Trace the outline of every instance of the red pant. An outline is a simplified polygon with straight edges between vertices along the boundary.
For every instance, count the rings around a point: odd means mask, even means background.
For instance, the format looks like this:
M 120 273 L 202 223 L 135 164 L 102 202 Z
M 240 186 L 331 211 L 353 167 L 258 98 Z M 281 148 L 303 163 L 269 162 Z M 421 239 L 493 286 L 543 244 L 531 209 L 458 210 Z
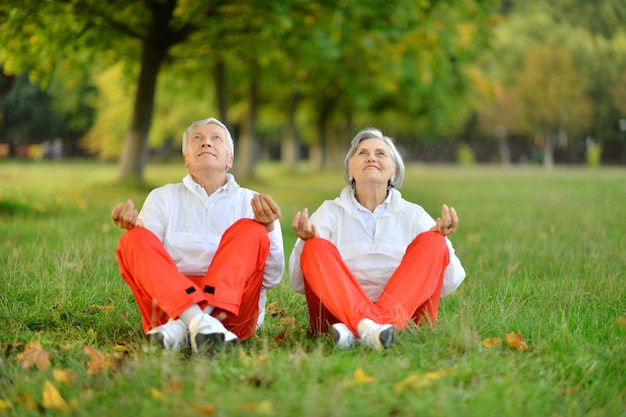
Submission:
M 256 221 L 249 219 L 240 219 L 225 232 L 207 272 L 204 276 L 187 276 L 179 272 L 176 265 L 158 238 L 146 228 L 138 227 L 130 230 L 122 235 L 117 250 L 118 263 L 123 278 L 131 288 L 142 316 L 142 322 L 145 332 L 164 323 L 170 318 L 177 318 L 184 310 L 196 303 L 202 308 L 212 304 L 215 308 L 212 315 L 221 319 L 224 325 L 241 339 L 249 338 L 255 333 L 258 315 L 258 305 L 263 277 L 265 262 L 269 252 L 270 243 L 266 228 Z
M 378 300 L 374 303 L 368 296 L 342 260 L 337 248 L 330 241 L 320 238 L 311 238 L 305 242 L 300 264 L 304 275 L 305 291 L 310 318 L 311 330 L 315 333 L 327 332 L 329 324 L 340 322 L 344 323 L 356 334 L 357 323 L 363 318 L 369 318 L 379 323 L 390 323 L 401 329 L 412 319 L 418 324 L 423 318 L 434 323 L 437 321 L 438 307 L 445 269 L 449 263 L 449 251 L 443 236 L 437 232 L 425 232 L 418 235 L 408 247 L 400 264 L 389 280 Z

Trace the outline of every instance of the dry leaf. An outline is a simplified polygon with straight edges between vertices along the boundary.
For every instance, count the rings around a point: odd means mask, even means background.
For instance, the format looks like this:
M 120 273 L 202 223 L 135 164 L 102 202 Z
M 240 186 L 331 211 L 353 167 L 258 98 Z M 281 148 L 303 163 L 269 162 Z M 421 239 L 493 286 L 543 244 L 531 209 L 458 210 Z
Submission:
M 626 317 L 622 316 L 619 316 L 617 320 L 617 324 L 622 327 L 626 327 Z
M 374 377 L 366 375 L 364 371 L 360 368 L 358 368 L 354 371 L 353 375 L 353 379 L 345 382 L 343 386 L 349 387 L 362 384 L 366 384 L 370 383 L 374 381 Z
M 20 404 L 25 408 L 28 410 L 33 411 L 37 409 L 37 405 L 34 398 L 29 394 L 27 393 L 28 394 L 18 395 L 16 398 L 16 403 Z
M 70 409 L 69 405 L 68 405 L 52 383 L 47 380 L 44 383 L 42 398 L 42 404 L 44 408 L 52 410 L 61 411 L 69 411 Z
M 286 326 L 287 325 L 292 325 L 296 323 L 296 321 L 295 317 L 292 316 L 290 317 L 281 318 L 279 321 L 280 325 Z
M 66 384 L 70 384 L 73 380 L 74 378 L 74 374 L 71 370 L 63 369 L 54 369 L 53 372 L 53 376 L 56 381 L 62 383 Z
M 0 413 L 1 413 L 12 408 L 12 403 L 9 401 L 0 399 Z
M 151 388 L 151 395 L 153 399 L 157 400 L 161 400 L 165 398 L 165 394 L 161 391 L 155 388 Z
M 87 365 L 88 367 L 88 374 L 94 375 L 99 373 L 104 370 L 112 370 L 112 363 L 109 357 L 102 353 L 89 346 L 84 346 L 84 351 L 91 357 Z
M 425 376 L 426 378 L 430 380 L 434 380 L 439 379 L 445 376 L 451 375 L 455 375 L 457 373 L 456 369 L 450 369 L 446 370 L 442 370 L 431 372 L 427 372 Z
M 34 364 L 40 371 L 46 370 L 50 364 L 50 360 L 48 355 L 41 345 L 38 341 L 28 342 L 24 351 L 16 357 L 24 371 Z
M 260 403 L 254 403 L 250 402 L 245 404 L 244 408 L 249 411 L 253 411 L 259 414 L 264 414 L 269 415 L 273 414 L 273 408 L 271 403 L 269 400 L 265 400 Z
M 493 337 L 491 338 L 487 338 L 482 341 L 483 346 L 487 348 L 491 348 L 495 347 L 501 343 L 501 338 L 497 337 Z
M 524 352 L 528 351 L 528 347 L 525 342 L 520 331 L 517 333 L 510 333 L 506 335 L 506 339 L 507 343 L 510 347 L 521 351 Z
M 204 415 L 211 415 L 215 413 L 216 409 L 216 407 L 212 405 L 202 406 L 193 405 L 194 411 L 195 411 L 199 414 Z
M 182 391 L 182 384 L 177 380 L 173 380 L 175 381 L 171 381 L 166 387 L 165 390 L 169 393 L 173 393 Z

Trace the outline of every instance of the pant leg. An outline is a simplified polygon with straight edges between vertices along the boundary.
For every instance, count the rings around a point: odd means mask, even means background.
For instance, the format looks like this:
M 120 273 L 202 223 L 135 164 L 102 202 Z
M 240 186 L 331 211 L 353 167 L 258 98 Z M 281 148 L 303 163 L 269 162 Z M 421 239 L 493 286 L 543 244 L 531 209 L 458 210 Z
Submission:
M 437 232 L 425 232 L 418 235 L 409 246 L 399 266 L 391 277 L 376 304 L 383 322 L 395 324 L 399 328 L 403 328 L 412 317 L 418 322 L 427 315 L 432 322 L 437 322 L 438 307 L 445 270 L 449 263 L 449 252 L 444 236 Z
M 301 268 L 303 272 L 305 284 L 323 305 L 335 318 L 344 323 L 355 333 L 359 321 L 366 317 L 374 319 L 379 315 L 377 308 L 344 263 L 335 245 L 323 238 L 311 238 L 305 241 L 300 263 Z M 319 312 L 319 305 L 308 305 L 310 316 L 314 318 L 313 324 L 318 321 Z
M 187 277 L 179 272 L 175 263 L 167 252 L 158 238 L 148 229 L 141 227 L 137 227 L 126 232 L 121 236 L 117 249 L 117 256 L 121 275 L 131 289 L 142 316 L 142 323 L 145 332 L 167 321 L 169 317 L 177 318 L 185 309 L 196 303 L 202 306 L 207 305 L 201 289 Z
M 259 308 L 258 304 L 263 280 L 265 262 L 269 253 L 270 243 L 267 229 L 259 223 L 251 219 L 241 219 L 232 225 L 223 235 L 216 253 L 206 274 L 202 281 L 201 286 L 208 304 L 216 307 L 212 315 L 221 319 L 225 326 L 241 339 L 250 338 L 256 330 Z
M 328 326 L 341 321 L 331 314 L 314 292 L 311 289 L 305 280 L 304 284 L 305 290 L 305 294 L 309 315 L 311 333 L 316 335 L 326 333 L 330 330 Z

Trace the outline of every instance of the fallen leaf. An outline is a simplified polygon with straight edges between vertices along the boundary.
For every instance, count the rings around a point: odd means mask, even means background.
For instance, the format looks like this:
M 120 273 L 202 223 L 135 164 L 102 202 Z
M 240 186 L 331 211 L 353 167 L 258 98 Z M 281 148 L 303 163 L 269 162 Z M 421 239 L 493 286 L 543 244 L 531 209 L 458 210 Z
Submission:
M 500 344 L 501 342 L 501 338 L 497 337 L 493 337 L 491 338 L 487 338 L 482 341 L 483 346 L 487 348 L 493 348 Z
M 21 405 L 28 410 L 33 411 L 37 409 L 37 405 L 34 398 L 29 394 L 24 394 L 22 395 L 18 395 L 16 398 L 16 402 Z
M 177 380 L 173 380 L 175 381 L 171 381 L 166 387 L 165 390 L 169 393 L 179 392 L 182 391 L 182 384 Z
M 269 415 L 273 414 L 273 408 L 271 403 L 269 400 L 265 400 L 260 403 L 254 403 L 250 402 L 245 404 L 244 408 L 249 411 L 253 411 L 259 414 L 264 414 Z
M 104 353 L 100 352 L 93 348 L 89 346 L 84 346 L 84 351 L 91 357 L 87 365 L 88 369 L 88 374 L 94 375 L 99 373 L 104 370 L 108 370 L 112 369 L 112 363 L 109 357 L 107 357 Z
M 66 384 L 70 384 L 73 380 L 74 378 L 74 374 L 71 370 L 63 369 L 54 369 L 53 372 L 53 376 L 56 381 L 62 383 Z
M 41 345 L 38 341 L 34 341 L 28 343 L 25 348 L 24 352 L 20 353 L 17 357 L 22 369 L 25 370 L 34 365 L 41 371 L 46 370 L 50 364 L 50 360 L 48 355 Z
M 52 383 L 47 380 L 44 383 L 42 398 L 42 404 L 44 408 L 52 410 L 61 411 L 65 412 L 70 410 L 69 406 L 57 390 Z
M 12 408 L 12 404 L 10 401 L 6 400 L 0 399 L 0 412 L 3 412 Z
M 369 376 L 359 367 L 354 371 L 353 375 L 353 379 L 345 382 L 343 386 L 349 387 L 362 384 L 366 384 L 370 383 L 374 381 L 374 377 L 370 376 Z
M 153 387 L 150 391 L 151 391 L 151 395 L 153 399 L 158 400 L 163 400 L 161 399 L 165 398 L 165 394 L 161 391 Z
M 279 321 L 280 325 L 286 326 L 287 325 L 292 325 L 296 323 L 296 321 L 295 317 L 292 316 L 290 317 L 281 318 Z
M 617 320 L 617 324 L 622 327 L 626 327 L 626 317 L 622 316 L 619 316 Z
M 193 405 L 194 411 L 195 411 L 199 414 L 204 415 L 211 415 L 215 413 L 216 409 L 216 407 L 212 405 L 201 406 Z
M 426 378 L 430 380 L 434 380 L 439 379 L 445 376 L 451 375 L 455 375 L 457 373 L 456 369 L 450 369 L 446 370 L 442 370 L 431 372 L 427 372 L 425 376 Z
M 507 343 L 510 347 L 521 351 L 524 352 L 528 351 L 528 347 L 523 338 L 521 332 L 517 332 L 519 333 L 510 333 L 506 335 L 506 339 Z

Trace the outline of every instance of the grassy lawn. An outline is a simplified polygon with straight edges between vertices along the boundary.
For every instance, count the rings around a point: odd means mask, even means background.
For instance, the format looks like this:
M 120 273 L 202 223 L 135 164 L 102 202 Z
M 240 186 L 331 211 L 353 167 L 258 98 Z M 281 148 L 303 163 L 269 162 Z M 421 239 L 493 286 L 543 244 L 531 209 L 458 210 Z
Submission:
M 452 240 L 469 276 L 457 292 L 440 302 L 440 323 L 435 327 L 411 327 L 400 333 L 397 345 L 380 354 L 360 345 L 348 351 L 337 351 L 329 338 L 313 338 L 307 333 L 308 317 L 303 296 L 291 292 L 287 278 L 268 295 L 276 307 L 256 336 L 208 359 L 164 352 L 146 344 L 132 294 L 119 275 L 114 251 L 121 233 L 108 217 L 115 203 L 131 197 L 139 207 L 149 188 L 114 185 L 117 166 L 93 163 L 24 163 L 0 162 L 0 415 L 15 416 L 67 415 L 82 416 L 321 416 L 626 416 L 626 170 L 620 169 L 560 168 L 548 173 L 536 168 L 410 166 L 401 191 L 406 198 L 422 205 L 436 218 L 443 202 L 456 207 L 461 222 Z M 341 171 L 318 172 L 304 168 L 296 174 L 286 172 L 278 165 L 262 165 L 257 180 L 241 184 L 272 195 L 281 207 L 286 258 L 295 242 L 290 225 L 294 212 L 302 207 L 317 208 L 322 200 L 336 197 L 343 185 Z M 171 165 L 153 164 L 146 170 L 146 178 L 153 186 L 179 181 L 185 173 L 182 163 Z M 524 345 L 517 348 L 506 341 L 511 333 L 523 338 Z

